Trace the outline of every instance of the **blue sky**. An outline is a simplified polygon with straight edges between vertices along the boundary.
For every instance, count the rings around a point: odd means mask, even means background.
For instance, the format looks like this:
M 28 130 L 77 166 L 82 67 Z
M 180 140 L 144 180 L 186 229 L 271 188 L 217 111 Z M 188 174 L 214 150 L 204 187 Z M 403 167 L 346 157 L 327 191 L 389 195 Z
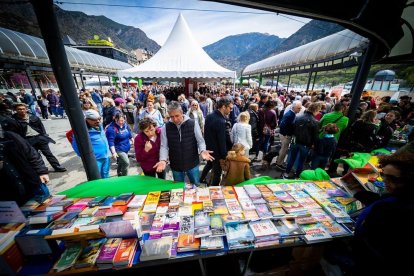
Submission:
M 289 37 L 311 19 L 282 15 L 276 15 L 275 13 L 263 14 L 228 13 L 220 12 L 180 10 L 184 8 L 193 9 L 266 13 L 265 11 L 250 9 L 218 3 L 192 0 L 177 0 L 169 1 L 165 0 L 155 1 L 121 0 L 67 0 L 67 2 L 76 3 L 111 4 L 131 6 L 144 6 L 172 8 L 177 9 L 154 9 L 134 7 L 117 7 L 101 5 L 94 5 L 70 4 L 66 3 L 59 5 L 62 9 L 81 11 L 89 15 L 103 15 L 119 23 L 140 28 L 152 39 L 162 46 L 166 40 L 174 24 L 179 13 L 182 13 L 194 35 L 195 39 L 199 42 L 201 46 L 205 46 L 215 42 L 227 36 L 251 32 L 257 32 L 273 34 L 283 38 Z

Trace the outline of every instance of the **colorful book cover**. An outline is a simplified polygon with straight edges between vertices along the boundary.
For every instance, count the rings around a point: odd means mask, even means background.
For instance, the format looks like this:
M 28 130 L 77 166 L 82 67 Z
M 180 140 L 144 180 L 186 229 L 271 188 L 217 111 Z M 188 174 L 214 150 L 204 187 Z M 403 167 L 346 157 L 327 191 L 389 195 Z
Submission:
M 179 229 L 180 234 L 193 234 L 194 232 L 194 217 L 190 216 L 182 216 L 180 219 L 180 231 Z
M 282 216 L 286 215 L 286 213 L 283 209 L 282 207 L 272 207 L 271 209 L 270 207 L 270 211 L 272 212 L 273 217 L 284 217 Z
M 281 204 L 283 208 L 287 213 L 292 214 L 305 211 L 307 210 L 298 202 L 294 200 L 295 201 L 287 202 L 281 202 Z
M 198 188 L 200 187 L 196 188 L 196 201 L 200 202 L 209 201 L 210 201 L 210 196 L 209 189 L 207 188 Z
M 256 210 L 245 210 L 247 211 L 243 211 L 244 216 L 245 220 L 251 221 L 254 220 L 252 221 L 256 220 L 259 220 L 260 218 L 257 213 Z
M 134 239 L 123 239 L 121 242 L 113 259 L 113 264 L 116 266 L 124 266 L 128 265 L 131 261 L 134 255 L 138 241 L 136 238 L 132 238 Z
M 55 220 L 55 223 L 59 223 L 64 224 L 69 223 L 73 221 L 78 217 L 79 213 L 77 212 L 67 212 L 62 215 L 62 216 Z
M 114 206 L 106 210 L 106 216 L 108 217 L 113 216 L 117 216 L 122 215 L 127 211 L 128 207 L 125 205 L 119 206 Z
M 256 197 L 258 198 L 252 198 L 253 205 L 254 204 L 265 204 L 267 203 L 265 199 L 261 197 Z
M 155 204 L 145 204 L 143 209 L 142 210 L 143 213 L 155 213 L 157 209 L 157 204 L 153 203 Z
M 134 220 L 139 219 L 139 212 L 135 211 L 128 211 L 122 216 L 122 220 Z
M 65 214 L 65 212 L 63 211 L 53 211 L 49 212 L 44 212 L 33 215 L 34 216 L 29 217 L 29 224 L 41 224 L 48 223 L 56 219 Z
M 326 221 L 332 221 L 333 219 L 322 209 L 310 209 L 309 212 L 313 218 L 314 217 L 317 221 L 321 222 Z
M 295 199 L 287 192 L 276 192 L 274 193 L 277 198 L 277 199 L 281 201 L 281 203 L 284 202 L 295 202 Z
M 178 252 L 193 251 L 198 250 L 200 246 L 200 238 L 194 238 L 196 237 L 192 234 L 180 234 L 178 238 L 177 248 Z
M 194 220 L 194 227 L 197 228 L 208 226 L 209 228 L 210 224 L 210 218 L 208 214 L 203 212 L 203 210 L 197 210 L 195 211 Z
M 128 208 L 139 209 L 140 211 L 144 205 L 145 201 L 147 197 L 147 195 L 135 195 L 132 200 L 128 203 Z
M 176 212 L 167 212 L 169 213 L 165 214 L 165 219 L 163 228 L 163 232 L 172 231 L 178 231 L 180 228 L 180 218 Z
M 69 207 L 67 208 L 67 212 L 80 212 L 84 210 L 84 209 L 88 207 L 88 204 L 86 203 L 76 203 L 78 202 L 75 203 Z
M 75 263 L 80 255 L 82 251 L 82 249 L 80 243 L 76 244 L 73 244 L 64 251 L 61 256 L 57 263 L 53 266 L 54 271 L 59 272 L 60 272 L 72 267 Z
M 159 203 L 164 203 L 168 205 L 169 201 L 170 203 L 171 192 L 169 191 L 161 191 L 159 201 Z
M 184 190 L 182 189 L 172 189 L 171 192 L 170 202 L 174 202 L 179 203 L 179 204 L 183 202 L 184 194 Z
M 262 197 L 260 192 L 255 185 L 245 185 L 244 188 L 249 197 L 253 200 L 253 199 L 260 198 Z
M 200 250 L 217 250 L 224 249 L 224 244 L 223 237 L 219 236 L 220 237 L 202 237 L 201 239 Z
M 94 266 L 97 258 L 99 254 L 101 248 L 103 244 L 105 244 L 107 240 L 106 238 L 102 238 L 102 239 L 89 240 L 87 246 L 83 248 L 82 252 L 75 265 L 76 269 L 77 268 L 91 267 Z
M 159 259 L 166 259 L 170 258 L 171 254 L 171 250 L 173 237 L 169 236 L 165 236 L 158 239 L 150 240 L 146 240 L 143 245 L 142 247 L 142 251 L 140 256 L 140 260 L 143 261 L 147 261 Z
M 305 242 L 309 244 L 330 240 L 332 239 L 332 237 L 321 225 L 317 223 L 318 224 L 309 224 L 301 225 L 302 230 L 305 231 L 306 235 L 304 236 Z
M 242 213 L 242 209 L 237 199 L 233 198 L 229 198 L 231 199 L 225 199 L 225 202 L 227 206 L 228 212 L 233 215 L 236 214 L 240 214 Z
M 333 237 L 347 236 L 352 234 L 350 232 L 338 223 L 334 221 L 322 221 L 324 222 L 320 222 L 320 223 L 325 230 Z
M 24 212 L 33 212 L 36 208 L 40 206 L 40 203 L 37 201 L 33 199 L 28 201 L 24 204 L 24 205 L 20 207 L 21 211 Z
M 129 202 L 133 199 L 134 195 L 133 193 L 123 193 L 116 197 L 116 198 L 112 204 L 112 206 L 119 206 L 128 205 Z
M 88 206 L 91 207 L 100 206 L 105 201 L 108 196 L 98 196 L 96 197 L 90 201 L 88 202 Z
M 97 213 L 99 209 L 99 207 L 97 206 L 93 207 L 88 207 L 79 213 L 79 217 L 91 217 L 95 215 L 95 213 Z
M 142 230 L 143 233 L 147 233 L 149 232 L 155 216 L 155 213 L 141 213 L 140 218 Z
M 256 208 L 252 201 L 249 199 L 243 199 L 245 200 L 240 200 L 239 202 L 241 207 L 243 211 L 246 211 L 255 210 Z
M 171 213 L 178 212 L 179 208 L 180 208 L 180 204 L 177 202 L 170 202 L 168 206 L 168 211 L 166 212 L 170 213 L 171 211 Z
M 303 224 L 308 224 L 317 223 L 318 221 L 315 217 L 311 216 L 307 216 L 309 217 L 300 217 L 296 218 L 296 223 L 300 225 Z
M 161 191 L 156 191 L 152 192 L 149 192 L 146 199 L 145 204 L 146 205 L 153 204 L 158 205 L 159 200 L 161 193 Z
M 209 236 L 212 234 L 212 231 L 211 231 L 209 226 L 203 226 L 205 227 L 200 227 L 195 229 L 194 233 L 194 237 L 197 238 L 199 238 Z
M 191 205 L 184 205 L 179 207 L 178 214 L 180 217 L 185 216 L 192 216 L 193 214 L 193 210 Z
M 168 204 L 162 203 L 161 203 L 157 206 L 156 213 L 157 214 L 166 214 L 168 212 L 169 208 Z
M 209 188 L 210 196 L 211 200 L 215 200 L 224 199 L 224 196 L 222 191 L 221 186 L 210 186 Z
M 153 220 L 152 226 L 151 227 L 150 232 L 161 232 L 163 230 L 165 218 L 165 214 L 156 214 Z
M 203 201 L 203 211 L 207 213 L 209 213 L 214 212 L 214 208 L 213 203 L 211 200 L 206 200 L 208 201 Z
M 74 203 L 74 201 L 70 199 L 64 199 L 51 204 L 46 207 L 46 211 L 63 211 L 65 210 Z
M 225 234 L 224 227 L 222 219 L 220 215 L 211 215 L 210 218 L 210 228 L 212 232 L 212 236 L 224 236 Z
M 256 188 L 263 194 L 265 192 L 273 192 L 265 185 L 256 185 Z
M 329 188 L 324 191 L 331 197 L 345 197 L 349 195 L 341 189 L 339 188 Z
M 250 200 L 250 198 L 243 187 L 233 186 L 233 190 L 234 189 L 236 194 L 239 201 L 246 200 Z
M 259 216 L 259 217 L 263 219 L 270 218 L 272 217 L 272 213 L 271 212 L 268 208 L 266 204 L 257 204 L 255 205 L 257 213 Z
M 236 194 L 233 188 L 233 186 L 224 186 L 223 188 L 222 186 L 222 191 L 224 199 L 236 199 Z
M 270 219 L 265 219 L 263 220 L 257 221 L 253 221 L 249 222 L 249 225 L 253 233 L 256 238 L 260 238 L 265 236 L 278 235 L 279 233 L 277 229 Z
M 121 238 L 111 238 L 106 241 L 106 242 L 102 247 L 96 261 L 98 263 L 110 263 L 112 264 L 113 259 L 120 244 L 122 240 Z
M 220 215 L 224 214 L 228 214 L 228 211 L 225 200 L 223 199 L 213 199 L 214 214 L 218 214 Z
M 197 201 L 196 189 L 186 189 L 184 192 L 184 204 L 189 205 L 193 204 L 192 203 Z
M 281 187 L 281 185 L 277 184 L 267 184 L 267 187 L 273 192 L 280 192 L 284 191 Z

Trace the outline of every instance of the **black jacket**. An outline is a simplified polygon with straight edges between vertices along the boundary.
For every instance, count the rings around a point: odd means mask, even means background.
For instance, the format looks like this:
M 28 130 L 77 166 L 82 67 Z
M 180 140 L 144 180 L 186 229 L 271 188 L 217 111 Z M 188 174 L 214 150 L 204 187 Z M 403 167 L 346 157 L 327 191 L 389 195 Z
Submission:
M 252 137 L 253 136 L 257 136 L 258 134 L 258 128 L 259 118 L 258 113 L 253 110 L 250 109 L 248 112 L 249 112 L 250 118 L 249 123 L 251 126 Z
M 318 122 L 311 113 L 305 111 L 304 115 L 297 117 L 294 126 L 294 130 L 293 134 L 295 137 L 295 143 L 303 145 L 310 147 L 315 144 L 319 137 L 319 127 Z
M 4 131 L 5 137 L 0 140 L 0 158 L 3 162 L 3 167 L 0 171 L 0 177 L 2 185 L 2 191 L 0 194 L 0 201 L 9 200 L 16 201 L 20 206 L 28 200 L 33 197 L 35 190 L 39 187 L 40 183 L 39 175 L 48 174 L 48 170 L 43 161 L 39 153 L 24 139 L 16 133 L 9 131 Z
M 215 110 L 206 117 L 204 131 L 204 136 L 207 150 L 213 151 L 213 157 L 217 160 L 221 159 L 225 159 L 228 150 L 226 140 L 227 142 L 226 133 L 226 119 L 219 110 Z
M 25 120 L 18 118 L 16 114 L 12 114 L 12 120 L 10 120 L 10 123 L 15 125 L 12 128 L 8 129 L 17 133 L 23 137 L 24 138 L 26 138 L 26 136 L 28 125 L 33 129 L 38 132 L 40 136 L 38 137 L 41 139 L 45 141 L 43 142 L 50 142 L 55 143 L 55 141 L 51 138 L 47 134 L 43 124 L 40 119 L 40 118 L 34 115 L 29 115 L 29 123 Z

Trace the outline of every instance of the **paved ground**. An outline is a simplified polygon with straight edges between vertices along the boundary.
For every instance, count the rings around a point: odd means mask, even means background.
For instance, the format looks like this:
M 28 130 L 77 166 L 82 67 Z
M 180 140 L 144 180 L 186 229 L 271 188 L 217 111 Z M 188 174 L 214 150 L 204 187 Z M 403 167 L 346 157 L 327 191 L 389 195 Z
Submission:
M 45 126 L 46 130 L 49 134 L 56 142 L 56 144 L 50 144 L 50 148 L 61 164 L 69 170 L 67 172 L 59 173 L 54 172 L 50 165 L 45 158 L 44 159 L 51 172 L 50 175 L 50 179 L 49 188 L 52 194 L 54 194 L 73 187 L 87 180 L 81 159 L 74 152 L 65 135 L 66 132 L 71 128 L 68 119 L 60 119 L 54 118 L 51 120 L 44 120 L 43 123 Z M 268 176 L 279 178 L 281 174 L 272 166 L 269 170 L 263 171 L 260 170 L 261 162 L 253 162 L 251 172 L 253 177 L 264 175 L 270 175 Z M 131 164 L 129 171 L 129 175 L 139 174 L 141 171 L 134 158 L 130 158 Z M 116 177 L 116 163 L 112 162 L 110 173 L 111 177 Z M 172 176 L 171 172 L 167 172 L 167 178 L 172 180 Z

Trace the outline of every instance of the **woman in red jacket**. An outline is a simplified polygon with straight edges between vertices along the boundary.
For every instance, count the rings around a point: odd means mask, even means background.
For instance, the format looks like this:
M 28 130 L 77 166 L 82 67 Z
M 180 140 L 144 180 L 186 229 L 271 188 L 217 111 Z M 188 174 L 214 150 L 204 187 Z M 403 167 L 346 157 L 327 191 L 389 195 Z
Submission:
M 159 161 L 159 157 L 161 140 L 161 129 L 157 127 L 157 123 L 151 118 L 148 117 L 143 119 L 139 122 L 139 127 L 141 131 L 135 138 L 134 144 L 136 160 L 140 163 L 142 169 L 145 175 L 155 177 L 156 175 L 160 178 L 165 179 L 166 172 L 157 173 L 155 168 L 153 168 L 155 164 Z

